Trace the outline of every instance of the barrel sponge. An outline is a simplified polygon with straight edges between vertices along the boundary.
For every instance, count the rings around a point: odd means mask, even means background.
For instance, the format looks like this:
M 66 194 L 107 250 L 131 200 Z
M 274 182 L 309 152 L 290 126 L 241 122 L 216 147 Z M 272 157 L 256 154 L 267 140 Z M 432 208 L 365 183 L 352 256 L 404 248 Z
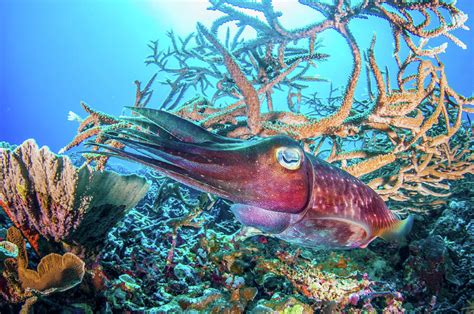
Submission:
M 85 264 L 81 259 L 72 253 L 66 253 L 63 255 L 52 253 L 44 257 L 43 257 L 37 267 L 37 271 L 24 268 L 18 268 L 18 275 L 23 289 L 32 289 L 47 294 L 58 291 L 59 292 L 67 290 L 81 283 L 85 272 Z
M 136 205 L 145 195 L 148 190 L 149 185 L 144 178 L 136 175 L 121 175 L 111 171 L 96 171 L 86 164 L 76 168 L 67 156 L 53 154 L 47 147 L 38 148 L 34 140 L 28 140 L 14 149 L 0 148 L 0 203 L 9 217 L 35 247 L 31 235 L 38 235 L 48 241 L 72 243 L 91 248 L 96 246 L 105 239 L 106 234 L 125 214 L 128 210 Z

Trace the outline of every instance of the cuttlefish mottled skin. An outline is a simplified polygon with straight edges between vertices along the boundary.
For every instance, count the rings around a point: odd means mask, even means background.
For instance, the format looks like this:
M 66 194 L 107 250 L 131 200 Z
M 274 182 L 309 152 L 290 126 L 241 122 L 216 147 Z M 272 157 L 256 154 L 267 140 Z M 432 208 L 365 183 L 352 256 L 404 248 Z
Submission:
M 132 160 L 151 167 L 176 180 L 199 190 L 212 193 L 235 203 L 230 207 L 237 219 L 245 226 L 255 228 L 266 234 L 306 247 L 345 248 L 366 247 L 374 238 L 394 239 L 405 236 L 410 230 L 413 222 L 412 216 L 401 220 L 389 210 L 379 195 L 361 181 L 342 170 L 305 152 L 295 140 L 283 135 L 248 141 L 223 137 L 212 133 L 195 124 L 164 111 L 142 108 L 130 108 L 142 117 L 121 118 L 134 124 L 138 128 L 109 132 L 108 136 L 124 144 L 129 149 L 121 150 L 105 146 L 110 151 L 106 154 Z

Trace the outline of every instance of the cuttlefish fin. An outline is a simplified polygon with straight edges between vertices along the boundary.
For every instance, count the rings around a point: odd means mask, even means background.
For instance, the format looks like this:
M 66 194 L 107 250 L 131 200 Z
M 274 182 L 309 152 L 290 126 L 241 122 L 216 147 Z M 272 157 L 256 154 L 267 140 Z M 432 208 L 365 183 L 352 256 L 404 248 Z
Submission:
M 258 235 L 269 235 L 256 228 L 247 226 L 243 226 L 233 235 L 232 239 L 233 241 L 238 242 L 246 240 L 248 238 Z
M 389 241 L 396 241 L 404 238 L 410 231 L 413 225 L 413 223 L 414 219 L 412 215 L 409 215 L 408 217 L 403 220 L 401 220 L 397 221 L 390 226 L 382 230 L 379 236 L 383 239 Z

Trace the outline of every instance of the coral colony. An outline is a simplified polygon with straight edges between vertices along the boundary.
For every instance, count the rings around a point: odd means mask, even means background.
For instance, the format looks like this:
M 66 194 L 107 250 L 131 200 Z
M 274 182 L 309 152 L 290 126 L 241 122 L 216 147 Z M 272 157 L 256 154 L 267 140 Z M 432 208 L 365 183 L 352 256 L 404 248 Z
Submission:
M 465 28 L 467 17 L 452 1 L 433 0 L 298 1 L 321 17 L 298 29 L 286 29 L 279 21 L 284 12 L 275 11 L 270 0 L 210 0 L 210 8 L 223 14 L 209 26 L 198 24 L 195 32 L 182 38 L 169 31 L 170 46 L 163 48 L 157 41 L 149 43 L 152 52 L 145 63 L 158 69 L 145 86 L 136 80 L 136 96 L 129 116 L 114 117 L 81 103 L 88 115 L 84 120 L 71 112 L 71 118 L 80 122 L 77 136 L 57 155 L 29 140 L 17 147 L 0 142 L 0 206 L 3 210 L 2 224 L 0 293 L 3 311 L 125 312 L 148 311 L 154 313 L 304 313 L 323 312 L 376 313 L 473 311 L 474 300 L 472 270 L 474 257 L 472 128 L 468 114 L 473 112 L 474 98 L 464 97 L 451 88 L 438 55 L 447 49 L 447 42 L 434 47 L 429 40 L 442 38 L 466 49 L 452 31 Z M 377 38 L 370 33 L 370 46 L 364 51 L 348 25 L 352 20 L 369 18 L 389 23 L 395 42 L 392 53 L 397 67 L 381 69 L 376 57 Z M 352 70 L 344 87 L 336 88 L 318 75 L 318 65 L 334 60 L 319 38 L 329 30 L 343 39 L 352 56 Z M 108 162 L 114 156 L 148 166 L 131 173 Z M 166 98 L 150 102 L 156 81 L 170 88 Z M 84 143 L 88 152 L 67 156 L 61 155 Z M 367 92 L 361 96 L 356 90 L 365 72 Z M 317 90 L 321 84 L 331 85 L 328 96 Z

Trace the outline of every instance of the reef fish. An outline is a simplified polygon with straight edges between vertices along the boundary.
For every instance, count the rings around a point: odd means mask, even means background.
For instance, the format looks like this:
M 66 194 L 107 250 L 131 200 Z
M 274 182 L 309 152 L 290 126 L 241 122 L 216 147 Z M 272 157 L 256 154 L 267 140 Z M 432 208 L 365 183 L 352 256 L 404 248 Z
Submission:
M 304 151 L 296 140 L 284 135 L 248 140 L 229 138 L 215 134 L 191 122 L 164 111 L 145 108 L 131 108 L 139 117 L 121 118 L 135 127 L 107 132 L 107 136 L 125 145 L 126 149 L 103 146 L 109 150 L 105 154 L 137 162 L 149 166 L 178 181 L 199 190 L 211 193 L 233 202 L 231 209 L 237 219 L 245 226 L 255 228 L 266 234 L 306 247 L 347 248 L 365 247 L 377 237 L 392 239 L 402 237 L 410 231 L 413 221 L 412 217 L 401 220 L 389 209 L 377 193 L 357 178 L 342 170 Z

